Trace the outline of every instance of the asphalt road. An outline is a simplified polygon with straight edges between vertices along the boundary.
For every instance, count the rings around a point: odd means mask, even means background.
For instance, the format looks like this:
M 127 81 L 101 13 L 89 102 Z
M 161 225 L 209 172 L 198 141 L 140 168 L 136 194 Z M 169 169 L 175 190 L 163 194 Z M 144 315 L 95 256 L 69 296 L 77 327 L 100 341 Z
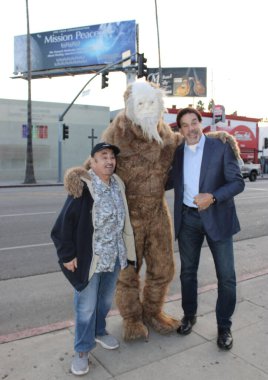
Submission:
M 0 195 L 0 309 L 0 335 L 29 328 L 35 327 L 73 318 L 72 301 L 72 289 L 59 271 L 55 250 L 50 238 L 50 232 L 57 215 L 63 204 L 66 197 L 64 187 L 46 187 L 22 188 L 0 188 Z M 268 235 L 268 180 L 260 179 L 253 183 L 246 180 L 246 187 L 244 192 L 236 197 L 237 210 L 242 230 L 235 236 L 234 240 L 245 240 L 250 243 L 250 239 Z M 247 256 L 242 252 L 236 253 L 237 269 L 238 275 L 259 270 L 268 265 L 267 252 L 260 255 L 247 250 Z M 215 282 L 215 275 L 211 255 L 205 254 L 201 258 L 199 274 L 199 287 Z M 177 245 L 175 242 L 175 252 L 177 267 L 177 274 L 170 287 L 169 295 L 178 294 L 180 290 L 178 275 L 179 271 L 179 260 L 177 250 Z M 173 206 L 173 192 L 169 191 L 166 195 L 171 211 Z

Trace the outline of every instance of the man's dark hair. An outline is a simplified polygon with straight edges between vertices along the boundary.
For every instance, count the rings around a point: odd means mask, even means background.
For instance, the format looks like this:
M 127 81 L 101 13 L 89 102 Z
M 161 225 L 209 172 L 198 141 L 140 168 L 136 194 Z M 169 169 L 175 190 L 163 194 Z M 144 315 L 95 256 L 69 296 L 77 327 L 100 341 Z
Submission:
M 191 113 L 195 114 L 200 122 L 202 121 L 202 117 L 200 113 L 195 109 L 191 107 L 187 107 L 182 109 L 178 112 L 176 120 L 178 128 L 181 128 L 180 122 L 182 117 L 186 114 Z

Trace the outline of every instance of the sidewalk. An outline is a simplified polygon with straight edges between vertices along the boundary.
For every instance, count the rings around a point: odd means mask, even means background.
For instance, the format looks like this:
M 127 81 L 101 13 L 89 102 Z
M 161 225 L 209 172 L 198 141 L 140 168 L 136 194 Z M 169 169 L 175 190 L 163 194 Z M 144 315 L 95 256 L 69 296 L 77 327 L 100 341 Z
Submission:
M 122 342 L 119 350 L 109 351 L 105 350 L 98 346 L 90 354 L 90 373 L 80 378 L 95 380 L 106 380 L 110 379 L 123 380 L 196 380 L 257 380 L 268 379 L 268 363 L 267 356 L 268 334 L 268 271 L 264 270 L 251 279 L 244 279 L 238 283 L 238 301 L 233 320 L 233 327 L 234 347 L 228 352 L 220 351 L 216 344 L 216 327 L 214 310 L 215 306 L 216 290 L 211 288 L 200 290 L 198 321 L 190 335 L 183 337 L 174 332 L 168 336 L 162 336 L 150 330 L 149 343 L 141 340 L 127 343 L 121 340 L 121 318 L 116 311 L 108 318 L 108 330 Z M 74 330 L 73 326 L 62 330 L 0 344 L 0 379 L 15 380 L 53 380 L 76 379 L 69 371 L 73 350 L 73 338 Z M 173 315 L 182 315 L 179 299 L 166 302 L 165 309 Z
M 117 311 L 113 311 L 108 318 L 108 330 L 120 340 L 121 344 L 120 349 L 113 351 L 107 351 L 98 346 L 90 354 L 90 372 L 80 378 L 95 380 L 239 380 L 268 380 L 268 362 L 267 358 L 268 334 L 268 269 L 264 266 L 263 270 L 255 274 L 252 278 L 248 276 L 241 277 L 238 282 L 237 293 L 238 297 L 236 310 L 233 319 L 233 327 L 234 347 L 228 352 L 220 351 L 216 344 L 217 333 L 216 329 L 215 312 L 216 289 L 212 286 L 200 289 L 199 300 L 198 320 L 191 335 L 183 337 L 175 333 L 165 336 L 160 335 L 151 330 L 148 343 L 141 340 L 127 343 L 121 340 L 122 320 Z M 72 375 L 69 370 L 73 352 L 73 344 L 74 328 L 71 322 L 67 328 L 66 323 L 62 323 L 63 328 L 44 333 L 33 334 L 27 338 L 15 340 L 0 344 L 0 380 L 62 380 L 79 378 Z M 175 316 L 182 316 L 182 312 L 179 297 L 170 297 L 165 304 L 166 311 Z M 255 249 L 252 243 L 246 245 L 242 242 L 237 243 L 249 261 L 251 251 Z M 263 252 L 267 251 L 267 241 L 263 238 L 263 245 L 257 244 Z M 51 181 L 47 183 L 42 182 L 41 186 L 52 186 L 61 185 Z M 11 182 L 4 187 L 13 187 Z M 22 185 L 14 182 L 14 186 Z M 4 184 L 0 182 L 0 188 Z M 254 262 L 251 269 L 254 270 Z
M 34 184 L 25 184 L 24 185 L 23 180 L 19 181 L 15 180 L 0 180 L 0 188 L 4 188 L 23 187 L 31 187 L 50 186 L 62 186 L 63 184 L 63 182 L 59 182 L 56 180 L 36 180 L 36 183 Z M 268 175 L 267 173 L 257 177 L 257 182 L 264 179 L 268 180 Z M 248 181 L 250 180 L 246 179 L 247 182 L 250 182 Z

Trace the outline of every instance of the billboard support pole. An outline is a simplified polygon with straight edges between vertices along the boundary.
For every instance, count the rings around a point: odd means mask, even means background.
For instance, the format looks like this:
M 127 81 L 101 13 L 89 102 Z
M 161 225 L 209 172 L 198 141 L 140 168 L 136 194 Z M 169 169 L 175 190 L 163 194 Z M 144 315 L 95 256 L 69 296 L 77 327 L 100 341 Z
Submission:
M 127 69 L 125 70 L 126 76 L 126 78 L 127 86 L 135 81 L 136 77 L 136 69 Z

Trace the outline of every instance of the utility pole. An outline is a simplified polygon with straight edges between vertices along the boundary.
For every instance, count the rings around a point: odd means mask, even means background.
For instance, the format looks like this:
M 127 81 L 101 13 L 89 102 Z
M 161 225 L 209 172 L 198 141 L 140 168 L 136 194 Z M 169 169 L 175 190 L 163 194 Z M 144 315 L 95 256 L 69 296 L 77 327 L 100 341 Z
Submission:
M 159 68 L 159 83 L 161 87 L 162 85 L 162 70 L 161 61 L 160 44 L 159 29 L 158 18 L 157 1 L 158 0 L 155 0 L 155 12 L 156 20 L 157 34 L 158 46 L 158 50 Z

